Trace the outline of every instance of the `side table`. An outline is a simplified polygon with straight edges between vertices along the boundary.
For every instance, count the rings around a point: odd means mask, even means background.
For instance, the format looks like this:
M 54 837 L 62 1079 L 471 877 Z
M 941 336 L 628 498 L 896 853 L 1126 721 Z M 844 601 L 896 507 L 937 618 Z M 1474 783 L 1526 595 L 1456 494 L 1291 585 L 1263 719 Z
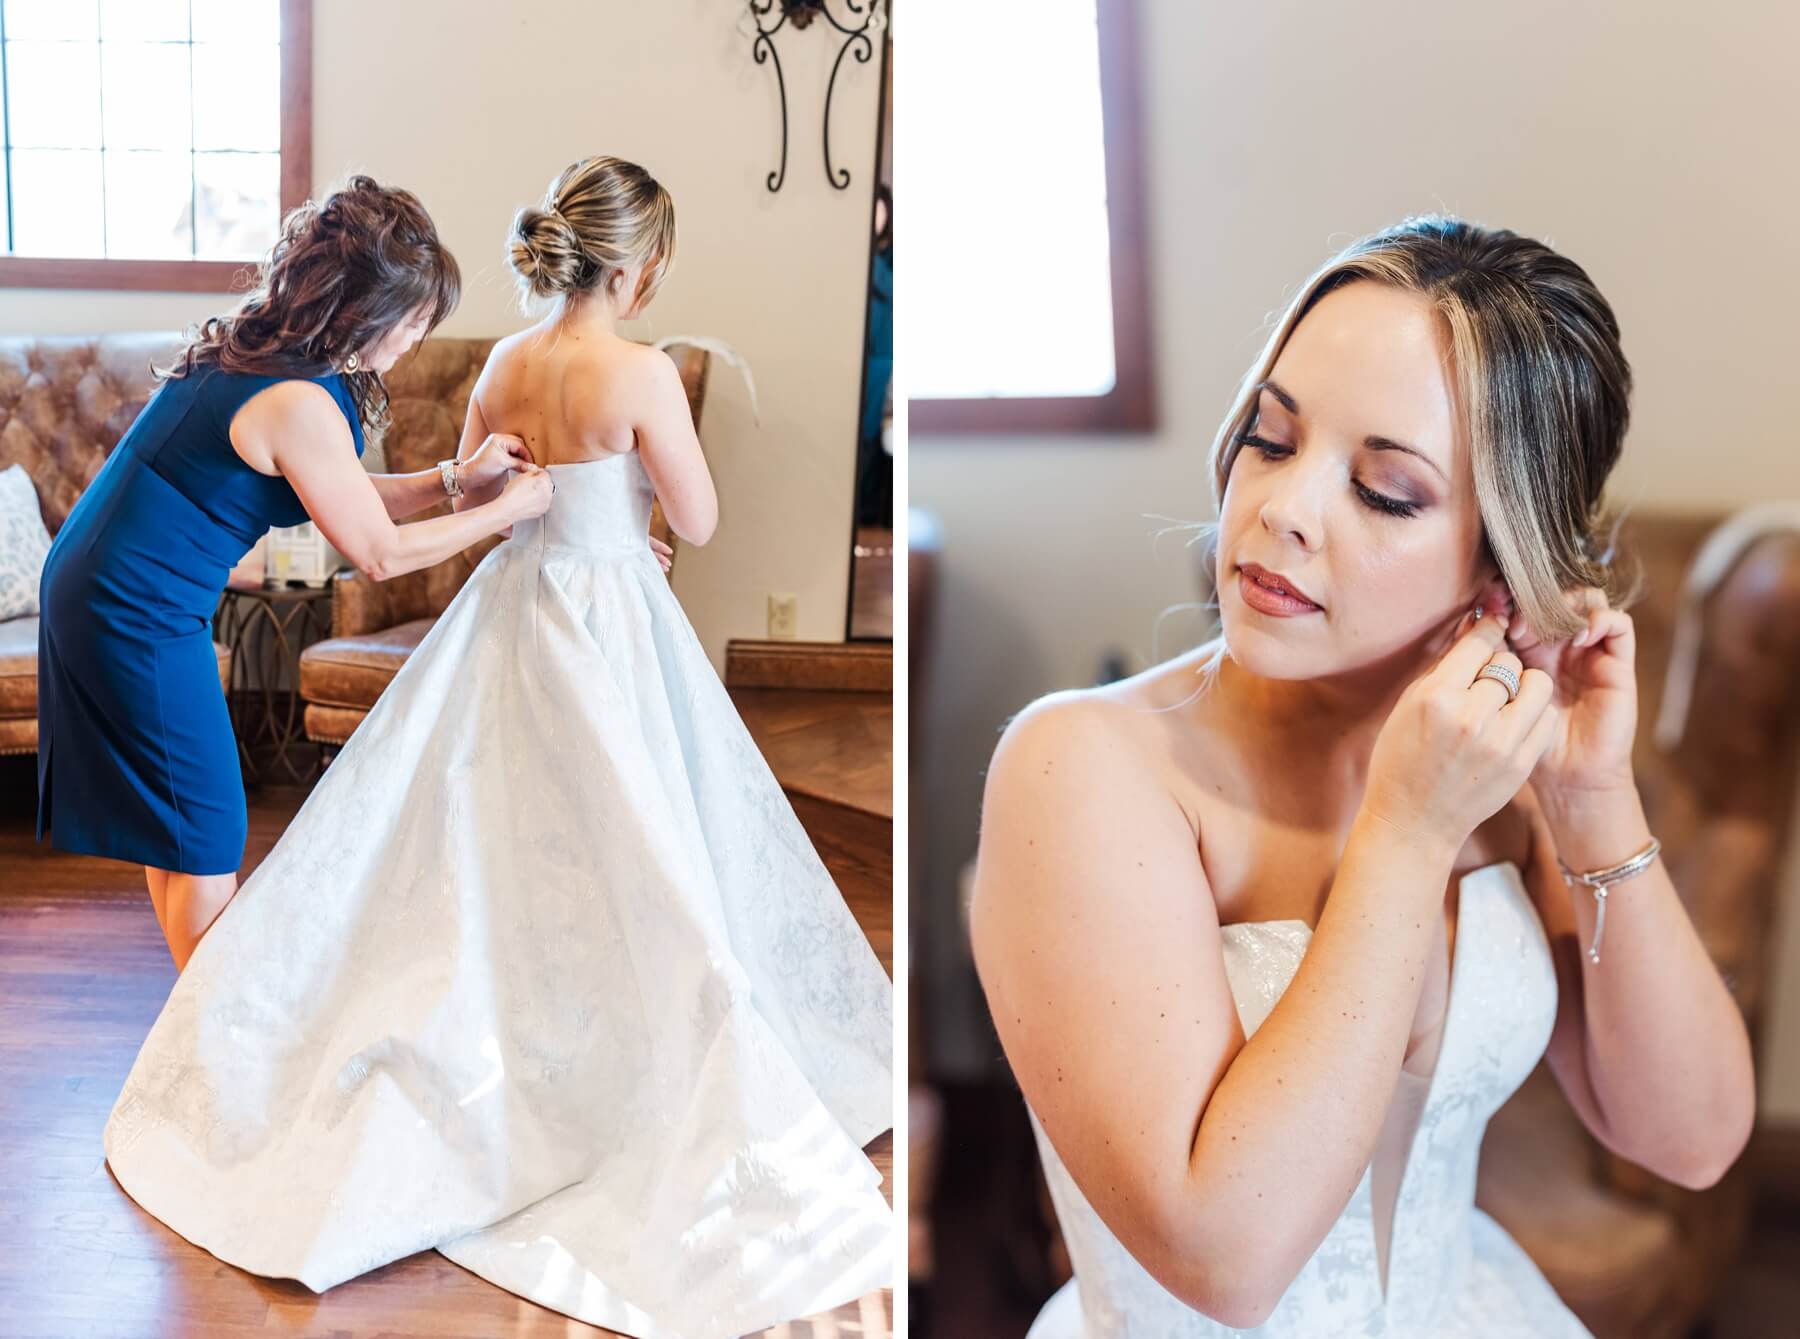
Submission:
M 316 754 L 306 763 L 297 756 L 312 750 L 304 733 L 298 682 L 300 653 L 309 644 L 329 635 L 331 589 L 323 587 L 226 587 L 215 617 L 215 638 L 232 651 L 228 703 L 246 781 L 253 783 L 269 778 L 280 768 L 293 783 L 305 784 L 317 779 L 323 762 Z M 269 749 L 266 764 L 258 761 L 265 744 Z

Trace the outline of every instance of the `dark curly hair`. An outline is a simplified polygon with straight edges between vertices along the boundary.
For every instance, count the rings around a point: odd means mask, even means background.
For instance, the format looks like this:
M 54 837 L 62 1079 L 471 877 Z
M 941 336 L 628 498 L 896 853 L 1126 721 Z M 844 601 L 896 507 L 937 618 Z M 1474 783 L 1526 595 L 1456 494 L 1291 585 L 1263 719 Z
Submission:
M 201 322 L 170 366 L 153 369 L 159 379 L 186 376 L 200 366 L 216 366 L 227 371 L 312 377 L 338 370 L 352 353 L 376 343 L 422 306 L 431 308 L 427 334 L 453 310 L 460 296 L 460 270 L 416 196 L 402 189 L 382 186 L 367 175 L 355 175 L 321 202 L 308 200 L 288 213 L 273 248 L 259 266 L 254 284 L 232 312 Z M 389 410 L 387 392 L 380 374 L 370 369 L 343 373 L 365 428 L 376 433 L 385 427 Z

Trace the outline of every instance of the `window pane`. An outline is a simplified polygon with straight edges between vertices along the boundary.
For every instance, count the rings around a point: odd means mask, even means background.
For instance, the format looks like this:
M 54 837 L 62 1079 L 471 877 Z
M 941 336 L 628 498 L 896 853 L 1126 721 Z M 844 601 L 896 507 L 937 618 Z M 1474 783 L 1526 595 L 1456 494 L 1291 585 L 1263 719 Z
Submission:
M 172 41 L 185 42 L 189 40 L 189 17 L 187 0 L 101 0 L 100 13 L 101 37 L 106 41 Z
M 273 44 L 279 42 L 279 0 L 192 0 L 193 36 L 196 42 L 238 42 L 258 44 Z
M 920 5 L 908 13 L 917 84 L 935 91 L 908 115 L 909 158 L 925 175 L 908 193 L 928 203 L 909 220 L 911 302 L 924 311 L 957 311 L 958 320 L 932 322 L 931 337 L 907 348 L 908 394 L 916 398 L 1099 395 L 1115 385 L 1109 237 L 1095 0 L 1039 0 L 1029 21 L 1032 58 L 993 66 L 993 53 L 1017 47 L 1019 15 L 1010 5 Z M 1007 126 L 1031 128 L 1029 134 L 1005 134 L 970 153 L 970 136 L 991 120 L 991 106 L 1003 99 Z
M 280 150 L 279 107 L 280 82 L 279 47 L 270 45 L 218 44 L 196 43 L 193 49 L 194 144 L 197 149 Z
M 260 258 L 274 242 L 279 220 L 279 154 L 204 153 L 195 155 L 198 253 L 202 259 Z
M 68 0 L 5 0 L 5 24 L 8 37 L 20 39 L 54 39 L 93 40 L 97 35 L 97 11 L 92 3 L 72 3 Z
M 191 144 L 191 117 L 189 93 L 189 47 L 185 44 L 122 43 L 106 42 L 101 47 L 104 128 L 106 148 L 186 150 Z
M 100 143 L 100 105 L 98 43 L 7 41 L 7 83 L 10 141 L 14 147 L 98 148 Z
M 105 154 L 106 210 L 106 255 L 116 258 L 192 258 L 193 251 L 191 220 L 193 155 L 186 153 L 107 150 Z
M 100 255 L 102 246 L 102 214 L 100 152 L 20 149 L 12 152 L 14 251 L 18 255 L 60 257 Z

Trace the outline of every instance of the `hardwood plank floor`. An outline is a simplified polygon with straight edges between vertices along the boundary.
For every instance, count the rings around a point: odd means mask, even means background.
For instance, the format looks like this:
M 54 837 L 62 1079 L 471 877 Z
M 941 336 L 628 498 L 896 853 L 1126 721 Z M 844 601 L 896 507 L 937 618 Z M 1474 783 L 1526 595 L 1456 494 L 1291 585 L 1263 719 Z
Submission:
M 333 1339 L 549 1339 L 610 1333 L 536 1306 L 467 1273 L 434 1252 L 419 1253 L 317 1295 L 295 1281 L 258 1278 L 223 1263 L 150 1218 L 115 1184 L 104 1162 L 100 1136 L 125 1075 L 176 977 L 136 867 L 50 851 L 33 840 L 35 784 L 31 758 L 0 758 L 0 1335 L 8 1339 L 239 1339 L 254 1335 L 329 1336 Z M 886 849 L 830 806 L 801 818 L 891 975 L 891 866 Z M 826 1315 L 775 1327 L 768 1339 L 885 1339 L 891 1333 L 891 1291 L 882 1290 Z M 252 794 L 248 868 L 261 860 L 304 799 L 303 790 L 270 788 Z M 892 1132 L 868 1147 L 892 1204 Z
M 733 687 L 729 694 L 783 790 L 892 819 L 892 701 L 891 694 L 763 687 Z

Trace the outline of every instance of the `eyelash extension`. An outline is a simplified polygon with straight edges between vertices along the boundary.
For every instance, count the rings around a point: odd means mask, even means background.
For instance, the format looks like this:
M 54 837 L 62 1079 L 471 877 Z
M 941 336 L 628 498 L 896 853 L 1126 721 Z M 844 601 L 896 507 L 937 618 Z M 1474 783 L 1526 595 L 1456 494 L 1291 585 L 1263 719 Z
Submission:
M 1386 514 L 1405 518 L 1412 517 L 1418 511 L 1418 504 L 1402 501 L 1368 488 L 1357 481 L 1354 486 L 1365 503 L 1375 510 Z M 1271 460 L 1280 459 L 1292 453 L 1291 448 L 1283 447 L 1250 433 L 1244 433 L 1238 438 L 1241 444 L 1253 447 L 1263 458 Z

